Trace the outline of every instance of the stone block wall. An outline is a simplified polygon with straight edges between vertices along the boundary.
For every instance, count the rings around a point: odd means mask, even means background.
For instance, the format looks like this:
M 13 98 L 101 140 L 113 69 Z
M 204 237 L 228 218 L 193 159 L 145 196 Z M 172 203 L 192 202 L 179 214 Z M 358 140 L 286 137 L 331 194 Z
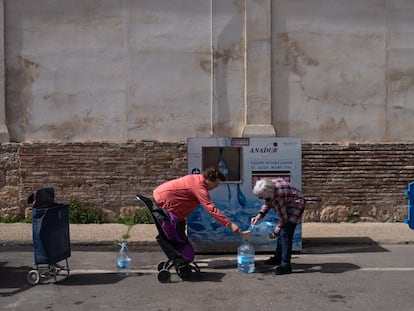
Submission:
M 184 175 L 187 170 L 187 150 L 185 142 L 175 143 L 152 141 L 113 143 L 28 143 L 17 144 L 9 143 L 0 145 L 0 160 L 2 164 L 0 172 L 0 217 L 12 213 L 24 213 L 27 196 L 39 187 L 55 187 L 56 202 L 67 202 L 73 198 L 83 203 L 99 206 L 117 212 L 123 207 L 137 206 L 135 195 L 139 193 L 151 196 L 153 188 L 164 181 Z M 302 143 L 302 186 L 307 202 L 307 207 L 303 221 L 375 221 L 384 222 L 397 221 L 402 222 L 406 216 L 407 202 L 404 191 L 414 177 L 414 144 L 384 143 L 336 144 L 332 143 Z
M 84 203 L 109 209 L 118 213 L 121 207 L 136 206 L 137 202 L 135 197 L 138 192 L 151 196 L 154 187 L 163 181 L 178 177 L 186 172 L 186 143 L 163 143 L 152 141 L 145 141 L 134 143 L 51 143 L 21 144 L 19 149 L 20 171 L 20 204 L 24 204 L 27 195 L 39 187 L 51 186 L 55 188 L 56 202 L 67 202 L 72 198 Z
M 356 143 L 344 144 L 322 143 L 304 143 L 302 147 L 303 161 L 303 173 L 302 178 L 303 190 L 307 199 L 307 211 L 303 221 L 380 221 L 384 222 L 395 221 L 403 221 L 406 216 L 407 208 L 407 198 L 403 195 L 408 183 L 414 180 L 414 144 L 392 143 Z
M 0 145 L 0 217 L 7 218 L 13 218 L 22 214 L 22 211 L 19 206 L 20 187 L 19 176 L 19 163 L 18 156 L 19 144 L 5 143 Z

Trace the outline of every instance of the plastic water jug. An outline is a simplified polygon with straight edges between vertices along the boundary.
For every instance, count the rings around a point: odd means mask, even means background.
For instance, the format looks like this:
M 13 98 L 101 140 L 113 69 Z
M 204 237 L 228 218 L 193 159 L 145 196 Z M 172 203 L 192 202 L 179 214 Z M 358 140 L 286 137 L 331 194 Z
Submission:
M 255 266 L 255 251 L 252 245 L 247 241 L 249 240 L 244 240 L 242 244 L 238 247 L 238 270 L 241 272 L 246 273 L 250 273 L 254 272 Z
M 132 259 L 130 258 L 129 253 L 126 242 L 124 242 L 120 244 L 121 248 L 118 253 L 116 265 L 116 267 L 118 271 L 121 275 L 127 276 L 131 270 L 132 263 Z
M 251 224 L 248 230 L 252 232 L 254 231 L 257 234 L 261 236 L 268 236 L 273 233 L 276 226 L 273 222 L 266 221 L 262 221 L 255 224 Z

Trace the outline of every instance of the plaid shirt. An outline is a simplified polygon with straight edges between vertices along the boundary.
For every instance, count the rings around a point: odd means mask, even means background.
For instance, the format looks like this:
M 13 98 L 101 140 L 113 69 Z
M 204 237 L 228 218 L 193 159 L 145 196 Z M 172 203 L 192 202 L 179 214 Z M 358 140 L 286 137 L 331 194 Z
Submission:
M 263 215 L 261 216 L 264 217 L 272 207 L 274 208 L 279 218 L 279 222 L 275 230 L 275 234 L 279 234 L 280 232 L 288 221 L 292 223 L 298 223 L 301 218 L 305 205 L 305 201 L 303 196 L 300 190 L 288 182 L 281 178 L 278 178 L 271 181 L 275 184 L 275 193 L 274 198 L 270 200 L 266 200 L 260 211 Z

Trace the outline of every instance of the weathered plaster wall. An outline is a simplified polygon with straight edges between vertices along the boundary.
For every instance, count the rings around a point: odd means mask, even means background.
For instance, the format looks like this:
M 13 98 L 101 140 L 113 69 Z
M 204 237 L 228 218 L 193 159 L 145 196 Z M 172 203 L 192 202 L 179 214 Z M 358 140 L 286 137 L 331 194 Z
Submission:
M 245 125 L 272 122 L 278 136 L 300 136 L 305 141 L 412 141 L 414 105 L 413 80 L 414 2 L 405 0 L 359 0 L 341 1 L 313 0 L 233 1 L 163 0 L 141 1 L 87 0 L 34 2 L 29 0 L 5 1 L 5 49 L 7 94 L 6 101 L 7 123 L 12 141 L 122 141 L 148 139 L 167 141 L 183 141 L 190 136 L 241 136 Z M 267 43 L 270 33 L 272 38 L 271 55 Z M 266 70 L 271 68 L 273 74 L 267 75 Z M 266 85 L 271 85 L 271 98 Z
M 292 1 L 273 1 L 273 75 L 274 105 L 273 115 L 276 128 L 280 136 L 301 136 L 305 141 L 412 141 L 413 137 L 414 97 L 413 91 L 414 41 L 414 2 L 401 0 L 380 0 L 316 1 L 292 0 Z
M 5 10 L 7 39 L 6 50 L 7 76 L 7 110 L 9 130 L 13 141 L 119 141 L 147 139 L 170 141 L 185 140 L 187 136 L 210 135 L 212 119 L 216 134 L 237 136 L 243 123 L 243 83 L 244 1 L 214 1 L 212 21 L 210 1 L 182 0 L 123 1 L 105 0 L 97 2 L 88 0 L 35 2 L 28 0 L 6 1 Z M 214 46 L 214 79 L 211 81 L 211 38 Z M 212 83 L 215 94 L 211 94 Z

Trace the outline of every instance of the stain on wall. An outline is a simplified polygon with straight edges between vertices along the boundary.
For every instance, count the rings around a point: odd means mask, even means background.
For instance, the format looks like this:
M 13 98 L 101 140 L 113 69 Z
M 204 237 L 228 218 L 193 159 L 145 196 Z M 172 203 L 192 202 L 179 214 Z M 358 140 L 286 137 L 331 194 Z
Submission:
M 29 0 L 7 1 L 5 8 L 6 107 L 7 123 L 12 141 L 89 141 L 96 140 L 123 141 L 145 139 L 181 141 L 191 136 L 210 136 L 212 127 L 216 136 L 239 136 L 245 122 L 244 106 L 245 92 L 244 42 L 246 9 L 244 0 L 214 1 L 212 17 L 209 1 L 181 0 L 105 2 L 51 0 L 46 6 Z M 414 7 L 406 2 L 395 3 L 391 6 L 373 0 L 334 2 L 327 6 L 325 2 L 273 0 L 272 7 L 272 81 L 263 81 L 272 84 L 272 109 L 263 113 L 272 113 L 272 122 L 279 136 L 300 136 L 305 141 L 373 141 L 412 140 L 414 102 L 412 61 L 414 54 L 411 26 L 414 20 Z M 211 43 L 214 51 L 214 83 L 211 87 Z

